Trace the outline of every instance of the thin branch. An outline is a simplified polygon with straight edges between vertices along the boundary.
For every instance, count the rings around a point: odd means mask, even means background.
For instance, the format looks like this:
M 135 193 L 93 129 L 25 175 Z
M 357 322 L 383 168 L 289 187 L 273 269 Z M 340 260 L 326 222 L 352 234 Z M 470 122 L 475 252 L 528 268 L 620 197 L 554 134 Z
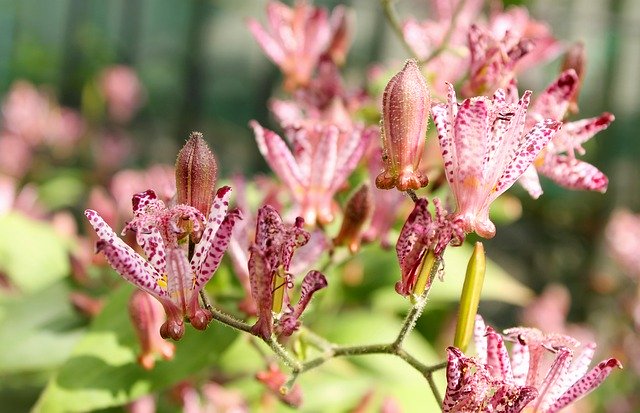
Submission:
M 406 40 L 403 34 L 402 26 L 400 22 L 396 11 L 393 4 L 396 0 L 381 0 L 381 4 L 386 18 L 391 27 L 405 48 L 414 59 L 419 60 L 419 58 L 411 47 Z

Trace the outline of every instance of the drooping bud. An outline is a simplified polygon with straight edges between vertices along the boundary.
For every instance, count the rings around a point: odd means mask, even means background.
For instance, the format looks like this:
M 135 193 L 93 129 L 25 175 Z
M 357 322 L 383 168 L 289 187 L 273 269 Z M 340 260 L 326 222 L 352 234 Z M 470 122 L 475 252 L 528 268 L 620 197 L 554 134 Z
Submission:
M 334 245 L 338 246 L 343 245 L 347 245 L 351 253 L 357 252 L 360 246 L 361 241 L 365 224 L 372 214 L 373 210 L 373 201 L 371 192 L 368 184 L 364 184 L 357 190 L 347 202 L 345 209 L 343 221 L 339 233 L 334 240 Z
M 427 185 L 428 181 L 427 177 L 418 170 L 424 147 L 431 103 L 426 81 L 417 64 L 414 60 L 408 60 L 403 69 L 390 80 L 385 89 L 383 96 L 382 140 L 384 169 L 376 179 L 376 186 L 381 189 L 389 189 L 396 187 L 402 191 L 410 189 L 418 189 Z
M 482 242 L 476 242 L 474 249 L 469 261 L 462 290 L 455 335 L 454 340 L 454 346 L 465 351 L 468 344 L 473 334 L 475 321 L 486 270 L 485 254 Z
M 561 73 L 569 69 L 573 69 L 576 73 L 578 77 L 578 83 L 571 98 L 569 109 L 569 112 L 574 114 L 579 112 L 577 103 L 582 83 L 585 75 L 586 63 L 586 55 L 584 45 L 582 42 L 575 42 L 567 51 L 562 62 Z
M 129 302 L 129 315 L 140 344 L 141 352 L 138 358 L 139 364 L 148 371 L 154 367 L 156 355 L 160 355 L 166 360 L 173 359 L 175 348 L 173 344 L 162 339 L 159 333 L 160 328 L 164 321 L 164 313 L 162 305 L 154 298 L 147 293 L 137 289 L 132 295 Z
M 200 132 L 192 132 L 189 138 L 179 153 L 177 158 L 175 167 L 176 179 L 177 203 L 191 206 L 197 208 L 206 217 L 209 213 L 209 209 L 212 203 L 217 175 L 217 164 L 214 156 Z

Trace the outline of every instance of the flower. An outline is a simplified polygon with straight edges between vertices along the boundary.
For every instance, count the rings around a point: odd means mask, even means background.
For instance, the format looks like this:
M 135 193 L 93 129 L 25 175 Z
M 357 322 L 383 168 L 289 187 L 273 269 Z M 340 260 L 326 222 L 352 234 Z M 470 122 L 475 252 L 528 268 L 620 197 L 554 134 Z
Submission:
M 288 379 L 287 375 L 281 371 L 277 364 L 273 363 L 268 365 L 268 370 L 259 372 L 256 375 L 256 379 L 265 385 L 270 391 L 274 395 L 281 401 L 291 407 L 299 407 L 302 403 L 302 390 L 298 384 L 294 384 L 292 388 L 288 390 L 284 387 Z
M 561 186 L 571 189 L 605 192 L 608 185 L 608 178 L 594 166 L 583 161 L 576 159 L 575 153 L 584 154 L 585 150 L 581 145 L 592 137 L 598 132 L 606 129 L 615 118 L 612 114 L 605 112 L 599 116 L 581 120 L 564 123 L 562 129 L 558 131 L 547 146 L 537 157 L 534 163 L 527 169 L 520 182 L 533 198 L 537 198 L 543 193 L 538 177 L 538 173 L 545 175 Z M 532 127 L 535 123 L 543 119 L 562 121 L 569 110 L 580 85 L 579 75 L 572 69 L 568 69 L 560 74 L 535 101 L 528 112 L 525 124 L 526 128 Z M 517 94 L 513 85 L 511 94 Z
M 501 335 L 490 327 L 486 327 L 481 316 L 476 317 L 475 336 L 477 357 L 468 357 L 455 347 L 448 347 L 447 388 L 443 404 L 444 412 L 520 412 L 555 413 L 582 397 L 600 385 L 616 366 L 621 367 L 619 361 L 613 358 L 602 361 L 589 372 L 587 370 L 597 346 L 593 343 L 586 344 L 576 353 L 581 344 L 571 337 L 558 334 L 544 334 L 537 329 L 517 327 L 505 331 L 505 336 L 514 342 L 510 358 Z M 546 355 L 552 355 L 551 360 L 546 360 Z
M 201 330 L 206 328 L 212 317 L 208 310 L 200 308 L 198 294 L 216 270 L 227 247 L 235 221 L 242 218 L 237 210 L 227 212 L 231 187 L 221 187 L 215 196 L 208 219 L 194 207 L 179 204 L 168 209 L 157 197 L 154 191 L 148 190 L 133 196 L 134 219 L 127 224 L 123 233 L 130 229 L 136 233 L 136 241 L 147 256 L 146 260 L 119 238 L 96 211 L 88 209 L 85 214 L 98 236 L 97 250 L 103 252 L 111 266 L 127 281 L 158 299 L 165 309 L 167 320 L 161 327 L 160 332 L 163 338 L 180 339 L 184 333 L 184 316 L 196 328 Z M 192 231 L 202 231 L 202 237 L 195 247 L 191 261 L 187 259 L 186 243 L 182 242 Z
M 382 123 L 382 138 L 384 169 L 376 179 L 376 186 L 382 189 L 389 189 L 396 187 L 403 192 L 409 189 L 418 189 L 427 185 L 428 181 L 427 177 L 418 170 L 423 152 L 431 102 L 426 82 L 415 60 L 408 60 L 402 70 L 393 77 L 388 83 L 383 94 Z
M 253 120 L 250 124 L 254 131 L 258 147 L 272 169 L 288 188 L 300 209 L 299 213 L 307 223 L 312 225 L 316 223 L 325 224 L 332 222 L 338 208 L 332 197 L 343 185 L 360 160 L 369 141 L 374 134 L 374 130 L 356 127 L 352 129 L 344 130 L 330 124 L 317 123 L 304 125 L 299 128 L 287 128 L 286 132 L 293 146 L 293 154 L 282 138 L 272 131 L 265 129 Z
M 142 85 L 135 71 L 128 66 L 120 65 L 115 65 L 107 68 L 101 73 L 99 80 L 100 88 L 106 103 L 109 116 L 116 121 L 122 123 L 130 121 L 143 102 L 145 93 Z
M 614 211 L 607 225 L 605 232 L 608 250 L 616 262 L 626 274 L 636 280 L 640 281 L 640 256 L 638 253 L 640 250 L 640 215 L 625 209 L 619 209 Z
M 249 19 L 248 26 L 250 31 L 265 53 L 275 64 L 279 66 L 285 77 L 284 85 L 287 90 L 292 91 L 300 87 L 306 87 L 322 55 L 328 52 L 334 55 L 336 59 L 342 58 L 345 53 L 346 33 L 343 29 L 342 15 L 345 11 L 338 7 L 336 16 L 329 17 L 325 9 L 311 6 L 304 1 L 297 1 L 292 8 L 277 1 L 270 1 L 267 6 L 269 27 L 266 31 L 255 19 Z
M 440 258 L 448 244 L 460 245 L 464 239 L 464 232 L 458 221 L 446 213 L 438 199 L 434 199 L 435 211 L 435 220 L 428 211 L 428 200 L 421 197 L 415 204 L 414 208 L 402 228 L 396 246 L 396 252 L 401 269 L 402 279 L 396 284 L 395 288 L 398 293 L 405 296 L 413 293 L 421 275 L 421 268 L 429 252 L 433 253 L 436 258 Z
M 469 28 L 468 39 L 471 59 L 469 79 L 463 89 L 467 95 L 492 94 L 497 88 L 506 87 L 515 75 L 516 64 L 528 53 L 533 49 L 533 44 L 530 40 L 523 38 L 508 30 L 502 35 L 496 35 L 488 29 L 480 27 L 474 24 Z
M 161 304 L 150 295 L 142 290 L 136 290 L 131 296 L 129 303 L 129 315 L 140 343 L 141 353 L 138 358 L 139 364 L 148 371 L 154 368 L 156 353 L 160 355 L 167 360 L 172 359 L 175 352 L 175 347 L 173 344 L 163 340 L 159 333 L 160 328 L 164 320 L 163 310 Z
M 475 232 L 488 239 L 495 235 L 495 226 L 488 218 L 490 204 L 513 184 L 535 159 L 563 123 L 547 119 L 537 123 L 525 133 L 525 118 L 531 92 L 527 91 L 517 103 L 507 103 L 504 90 L 498 89 L 492 99 L 483 96 L 466 100 L 461 104 L 457 103 L 453 86 L 449 85 L 448 103 L 435 105 L 432 110 L 444 163 L 445 173 L 456 200 L 457 208 L 455 213 L 462 221 L 465 232 Z
M 293 287 L 293 277 L 289 272 L 291 261 L 295 250 L 308 242 L 310 237 L 309 233 L 303 229 L 304 220 L 298 216 L 294 225 L 285 225 L 276 210 L 268 205 L 263 205 L 258 212 L 255 238 L 255 242 L 250 248 L 250 255 L 248 264 L 252 296 L 257 306 L 258 319 L 252 329 L 253 333 L 266 340 L 270 338 L 274 330 L 273 322 L 274 314 L 278 315 L 278 326 L 280 334 L 289 335 L 299 326 L 298 319 L 308 304 L 314 292 L 327 285 L 324 275 L 316 271 L 310 271 L 305 277 L 302 283 L 301 296 L 295 308 L 289 304 L 288 290 Z

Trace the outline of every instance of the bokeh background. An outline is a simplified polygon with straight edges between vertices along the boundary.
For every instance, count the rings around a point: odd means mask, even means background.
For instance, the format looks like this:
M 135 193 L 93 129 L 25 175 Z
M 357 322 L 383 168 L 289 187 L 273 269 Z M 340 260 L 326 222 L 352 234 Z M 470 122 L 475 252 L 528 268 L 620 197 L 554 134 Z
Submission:
M 16 182 L 17 188 L 32 188 L 49 216 L 58 211 L 71 211 L 77 225 L 93 186 L 122 169 L 141 169 L 157 164 L 173 164 L 177 151 L 192 130 L 202 131 L 217 156 L 221 177 L 269 172 L 247 124 L 252 118 L 277 130 L 267 108 L 268 98 L 282 93 L 280 72 L 263 54 L 244 24 L 249 16 L 263 21 L 266 1 L 210 0 L 173 1 L 167 0 L 25 0 L 0 2 L 0 97 L 5 97 L 18 81 L 31 82 L 63 106 L 76 110 L 83 120 L 83 135 L 73 155 L 52 145 L 36 150 L 27 171 Z M 488 282 L 480 311 L 497 327 L 504 328 L 544 316 L 544 305 L 525 312 L 524 307 L 546 291 L 548 300 L 567 308 L 566 323 L 590 329 L 601 344 L 600 359 L 610 355 L 620 358 L 627 369 L 614 374 L 584 411 L 634 412 L 640 408 L 639 352 L 640 342 L 630 309 L 639 298 L 638 283 L 612 257 L 604 232 L 613 212 L 623 207 L 640 213 L 640 2 L 633 0 L 542 0 L 504 3 L 526 5 L 533 16 L 548 23 L 556 37 L 568 43 L 580 40 L 586 45 L 588 63 L 580 100 L 580 118 L 595 116 L 606 110 L 615 114 L 615 122 L 586 145 L 586 160 L 605 172 L 611 180 L 606 194 L 567 191 L 544 180 L 544 196 L 532 201 L 521 188 L 514 188 L 500 207 L 507 211 L 495 239 L 484 242 L 489 257 L 502 268 L 510 283 Z M 83 318 L 67 318 L 60 331 L 73 332 L 63 352 L 48 363 L 22 366 L 15 362 L 26 324 L 12 317 L 15 306 L 22 306 L 25 315 L 46 309 L 46 296 L 30 302 L 15 290 L 0 301 L 0 340 L 9 355 L 0 358 L 0 411 L 28 411 L 50 376 L 64 361 L 90 321 Z M 344 332 L 332 333 L 336 341 L 355 340 L 352 325 L 361 325 L 364 338 L 380 319 L 365 316 L 369 308 L 400 319 L 405 307 L 393 294 L 393 259 L 381 263 L 365 249 L 364 257 L 341 271 L 345 288 L 325 305 L 341 300 L 356 310 L 344 316 Z M 354 9 L 356 28 L 352 47 L 343 73 L 349 85 L 364 86 L 368 68 L 377 61 L 398 69 L 406 54 L 386 22 L 379 3 L 373 0 L 317 1 L 313 3 L 331 8 L 340 2 Z M 141 85 L 138 108 L 123 120 L 107 116 L 100 84 L 105 68 L 125 64 L 137 74 Z M 445 331 L 451 328 L 458 289 L 437 295 L 418 327 L 427 348 L 447 346 Z M 520 77 L 520 87 L 541 91 L 558 73 L 559 59 Z M 429 17 L 420 0 L 402 0 L 398 4 L 399 16 Z M 370 387 L 379 399 L 385 395 L 366 379 L 339 409 L 355 405 Z M 21 226 L 4 226 L 1 244 L 21 238 Z M 375 376 L 383 374 L 382 362 L 358 366 Z M 41 245 L 27 239 L 21 246 L 37 257 Z M 105 165 L 95 160 L 103 151 L 110 156 Z M 370 274 L 381 268 L 388 268 L 388 275 Z M 0 272 L 9 272 L 6 255 Z M 11 153 L 11 146 L 2 146 L 0 152 Z M 233 353 L 225 363 L 235 365 Z M 46 354 L 47 347 L 32 349 Z M 321 331 L 323 319 L 316 316 Z M 455 284 L 454 274 L 446 283 Z M 234 371 L 223 363 L 223 371 Z

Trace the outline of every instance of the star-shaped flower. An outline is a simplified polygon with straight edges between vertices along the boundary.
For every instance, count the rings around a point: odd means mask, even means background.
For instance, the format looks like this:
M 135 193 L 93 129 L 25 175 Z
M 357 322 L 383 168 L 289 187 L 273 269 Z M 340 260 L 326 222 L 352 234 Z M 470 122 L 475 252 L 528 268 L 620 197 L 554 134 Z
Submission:
M 231 187 L 222 187 L 217 192 L 212 203 L 208 219 L 193 206 L 179 205 L 169 208 L 158 199 L 154 191 L 148 190 L 133 196 L 134 219 L 127 224 L 123 233 L 130 229 L 136 233 L 136 240 L 146 255 L 145 259 L 119 238 L 95 210 L 86 210 L 85 214 L 98 236 L 97 250 L 103 252 L 112 267 L 127 281 L 158 299 L 165 309 L 167 320 L 160 329 L 163 338 L 180 339 L 184 333 L 184 317 L 197 329 L 205 329 L 211 320 L 209 311 L 200 307 L 198 299 L 199 292 L 214 274 L 228 245 L 234 223 L 241 218 L 238 210 L 227 211 Z M 191 261 L 187 258 L 186 239 L 190 233 L 202 231 L 202 237 L 196 245 Z
M 475 232 L 488 239 L 495 235 L 495 226 L 489 219 L 489 205 L 516 181 L 536 158 L 563 123 L 548 119 L 540 121 L 530 128 L 525 128 L 525 118 L 531 94 L 528 90 L 517 103 L 509 103 L 503 90 L 499 88 L 491 99 L 483 96 L 465 100 L 462 104 L 457 103 L 453 86 L 449 85 L 448 103 L 433 105 L 432 111 L 439 138 L 440 147 L 444 162 L 445 173 L 457 203 L 456 215 L 462 220 L 462 224 L 466 232 Z

